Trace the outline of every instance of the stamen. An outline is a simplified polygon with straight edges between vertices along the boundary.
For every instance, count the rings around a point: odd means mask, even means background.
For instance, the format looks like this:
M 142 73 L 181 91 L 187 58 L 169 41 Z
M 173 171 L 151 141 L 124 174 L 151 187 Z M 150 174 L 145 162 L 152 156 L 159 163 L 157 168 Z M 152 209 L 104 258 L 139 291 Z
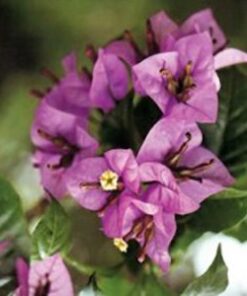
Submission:
M 210 159 L 209 161 L 205 162 L 195 166 L 195 167 L 190 168 L 191 171 L 192 169 L 193 173 L 197 173 L 203 171 L 212 165 L 215 161 L 214 159 Z
M 215 160 L 214 159 L 210 159 L 209 161 L 199 164 L 193 167 L 184 167 L 186 166 L 174 168 L 174 172 L 177 178 L 180 179 L 188 179 L 186 178 L 192 179 L 197 181 L 202 182 L 202 178 L 197 176 L 195 176 L 193 175 L 204 171 L 213 164 Z
M 170 70 L 164 67 L 159 70 L 160 75 L 167 81 L 166 87 L 168 91 L 169 92 L 175 96 L 176 96 L 178 91 L 179 85 L 175 78 Z
M 113 191 L 107 199 L 105 203 L 97 212 L 97 213 L 99 217 L 103 217 L 104 214 L 106 209 L 113 204 L 114 204 L 117 199 L 119 195 L 119 191 Z
M 39 99 L 42 99 L 45 95 L 45 93 L 39 90 L 35 89 L 31 89 L 30 92 L 31 95 Z
M 141 235 L 144 235 L 144 243 L 140 250 L 138 258 L 138 261 L 142 263 L 145 259 L 146 255 L 146 249 L 148 244 L 153 237 L 154 231 L 153 217 L 148 215 L 146 215 L 139 218 L 135 221 L 131 230 L 123 237 L 124 241 L 127 241 L 132 238 L 137 239 L 141 237 Z
M 100 183 L 98 182 L 81 182 L 79 185 L 79 187 L 83 190 L 85 190 L 96 189 L 100 187 Z
M 103 172 L 100 177 L 100 184 L 103 190 L 106 191 L 110 191 L 117 190 L 118 188 L 118 182 L 119 176 L 114 172 L 110 170 L 107 170 Z
M 150 20 L 148 19 L 146 23 L 146 41 L 148 50 L 148 54 L 151 55 L 159 51 L 158 46 L 155 40 L 155 36 L 152 28 Z
M 48 277 L 50 276 L 47 274 L 45 274 L 45 278 L 40 280 L 38 285 L 36 289 L 35 288 L 35 292 L 34 296 L 47 296 L 49 294 L 50 290 L 51 283 Z
M 97 60 L 98 56 L 96 51 L 93 45 L 90 44 L 86 46 L 85 53 L 86 57 L 90 59 L 93 64 L 95 64 Z
M 185 140 L 177 151 L 170 156 L 166 162 L 167 163 L 169 167 L 173 168 L 176 167 L 180 159 L 182 154 L 188 149 L 188 145 L 192 138 L 192 136 L 190 132 L 187 132 L 185 135 L 187 139 Z
M 134 39 L 134 38 L 132 34 L 129 30 L 125 30 L 123 36 L 123 38 L 129 42 L 134 49 L 137 54 L 140 58 L 144 58 L 144 54 L 142 52 Z
M 128 248 L 128 243 L 124 240 L 121 238 L 115 238 L 113 241 L 114 246 L 116 247 L 122 252 L 126 253 Z
M 184 69 L 185 75 L 191 75 L 192 69 L 192 61 L 190 61 L 192 60 L 188 61 L 187 65 L 185 67 L 185 71 Z
M 37 131 L 41 138 L 42 137 L 44 139 L 49 141 L 59 148 L 60 148 L 66 151 L 68 150 L 71 151 L 75 152 L 79 149 L 77 147 L 69 143 L 65 138 L 57 136 L 53 136 L 41 129 L 38 129 Z
M 59 79 L 51 70 L 47 68 L 43 68 L 41 71 L 41 74 L 48 78 L 49 79 L 54 83 L 57 84 L 59 83 Z
M 146 249 L 148 244 L 151 240 L 153 237 L 153 224 L 151 224 L 149 228 L 148 226 L 144 234 L 144 243 L 141 249 L 140 250 L 138 257 L 138 261 L 141 263 L 143 263 L 145 261 L 146 255 Z

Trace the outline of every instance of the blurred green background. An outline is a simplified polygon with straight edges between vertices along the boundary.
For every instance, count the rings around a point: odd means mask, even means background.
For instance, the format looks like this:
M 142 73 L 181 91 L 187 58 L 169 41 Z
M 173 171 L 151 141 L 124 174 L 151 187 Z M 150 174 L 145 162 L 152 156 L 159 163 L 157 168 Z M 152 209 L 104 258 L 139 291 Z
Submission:
M 181 21 L 194 12 L 203 8 L 211 7 L 229 39 L 231 45 L 247 51 L 247 20 L 246 16 L 247 6 L 247 0 L 189 0 L 185 1 L 177 0 L 103 0 L 99 1 L 93 0 L 0 0 L 0 123 L 0 174 L 10 179 L 24 200 L 23 204 L 27 209 L 39 198 L 42 193 L 37 183 L 37 177 L 31 168 L 30 157 L 32 149 L 29 138 L 29 132 L 35 107 L 37 101 L 29 95 L 29 89 L 34 88 L 41 88 L 50 83 L 38 74 L 43 66 L 53 69 L 57 74 L 61 73 L 60 59 L 72 50 L 76 51 L 81 59 L 81 63 L 87 62 L 83 55 L 84 48 L 89 42 L 99 46 L 105 44 L 108 40 L 118 36 L 126 29 L 131 29 L 140 42 L 144 36 L 146 18 L 159 10 L 164 9 L 177 21 Z M 104 263 L 119 260 L 118 254 L 109 248 L 110 242 L 105 240 L 94 225 L 98 223 L 95 217 L 87 213 L 82 214 L 81 209 L 76 220 L 76 239 L 83 240 L 83 246 L 80 257 L 89 262 Z M 89 222 L 93 227 L 87 227 Z

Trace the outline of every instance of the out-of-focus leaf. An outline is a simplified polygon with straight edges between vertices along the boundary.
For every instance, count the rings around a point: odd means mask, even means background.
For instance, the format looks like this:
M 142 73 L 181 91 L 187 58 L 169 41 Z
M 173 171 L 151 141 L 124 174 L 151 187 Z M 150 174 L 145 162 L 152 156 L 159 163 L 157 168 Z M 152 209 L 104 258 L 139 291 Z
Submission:
M 191 215 L 191 218 L 187 225 L 194 230 L 198 231 L 201 234 L 207 231 L 219 232 L 230 227 L 234 225 L 244 218 L 247 212 L 247 192 L 239 190 L 233 189 L 226 189 L 226 190 L 210 198 L 204 202 L 199 210 L 195 214 Z
M 184 250 L 189 246 L 191 242 L 198 238 L 204 233 L 209 231 L 212 232 L 221 232 L 233 227 L 238 223 L 243 220 L 247 213 L 247 191 L 237 190 L 238 189 L 229 188 L 222 192 L 211 197 L 202 204 L 200 209 L 195 213 L 178 219 L 178 229 L 177 238 L 174 242 L 172 250 L 172 254 L 174 257 L 179 259 L 183 254 Z
M 209 268 L 204 274 L 193 281 L 185 290 L 181 295 L 182 296 L 214 296 L 218 295 L 225 290 L 228 284 L 227 272 L 227 268 L 222 257 L 221 252 L 221 248 L 219 247 L 215 258 L 213 262 Z
M 32 238 L 32 259 L 42 259 L 46 257 L 46 256 L 50 256 L 57 252 L 67 252 L 71 244 L 70 239 L 70 222 L 69 218 L 64 210 L 60 204 L 56 200 L 52 200 L 49 207 L 41 219 L 34 231 Z
M 29 239 L 28 235 L 26 222 L 23 211 L 21 206 L 21 202 L 20 198 L 10 184 L 10 183 L 0 177 L 0 205 L 1 203 L 0 210 L 0 241 L 8 240 L 20 247 L 22 251 L 26 254 L 28 254 L 29 249 L 28 242 L 29 244 Z
M 165 285 L 164 283 L 159 282 L 159 281 L 153 273 L 146 275 L 140 283 L 138 287 L 138 291 L 136 295 L 135 292 L 132 296 L 137 295 L 140 296 L 145 295 L 149 296 L 147 295 L 153 296 L 151 295 L 160 296 L 170 296 L 174 295 Z
M 247 214 L 241 221 L 232 227 L 224 231 L 224 233 L 233 237 L 234 237 L 240 241 L 243 242 L 247 241 Z
M 246 117 L 247 109 L 247 86 L 246 88 L 247 77 L 236 68 L 232 68 L 221 71 L 220 75 L 222 87 L 220 93 L 220 101 L 219 116 L 216 124 L 204 125 L 203 127 L 205 138 L 205 145 L 218 154 L 223 161 L 229 168 L 234 175 L 237 176 L 247 171 L 247 121 Z
M 103 295 L 110 296 L 116 296 L 114 295 L 123 296 L 143 296 L 141 295 L 150 296 L 172 296 L 174 295 L 172 291 L 165 287 L 165 284 L 160 282 L 153 272 L 146 273 L 145 271 L 136 278 L 131 280 L 126 279 L 123 274 L 119 274 L 113 277 L 101 278 L 100 285 L 101 290 Z
M 12 277 L 7 276 L 0 279 L 0 295 L 11 295 L 13 294 L 9 294 L 15 289 L 15 282 Z
M 131 295 L 131 291 L 132 291 L 134 287 L 134 283 L 126 279 L 123 275 L 124 274 L 118 274 L 112 277 L 101 277 L 99 280 L 99 286 L 101 290 L 103 295 L 112 296 L 117 296 L 115 295 L 122 296 L 127 296 Z
M 247 190 L 241 190 L 233 188 L 226 188 L 225 190 L 211 197 L 212 200 L 217 200 L 232 199 L 247 198 Z

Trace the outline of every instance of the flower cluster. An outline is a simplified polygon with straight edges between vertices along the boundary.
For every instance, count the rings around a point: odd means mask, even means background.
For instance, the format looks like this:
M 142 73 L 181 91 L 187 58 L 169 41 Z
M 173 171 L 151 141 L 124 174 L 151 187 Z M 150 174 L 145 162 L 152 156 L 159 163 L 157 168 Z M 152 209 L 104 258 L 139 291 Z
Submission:
M 134 239 L 140 244 L 138 259 L 142 263 L 147 256 L 166 272 L 170 265 L 169 246 L 176 232 L 176 215 L 190 214 L 199 208 L 202 201 L 233 183 L 233 178 L 220 160 L 211 152 L 202 146 L 202 134 L 197 123 L 214 123 L 217 119 L 220 82 L 216 71 L 220 68 L 247 61 L 247 54 L 237 49 L 227 48 L 227 40 L 210 9 L 205 9 L 194 14 L 179 26 L 162 11 L 157 13 L 147 20 L 146 29 L 146 50 L 141 50 L 130 31 L 125 31 L 121 38 L 113 41 L 96 51 L 93 46 L 88 46 L 85 53 L 92 62 L 92 70 L 77 70 L 75 53 L 70 54 L 63 59 L 64 74 L 61 79 L 46 69 L 45 74 L 51 78 L 54 83 L 53 87 L 44 92 L 33 91 L 41 100 L 36 112 L 31 134 L 32 141 L 36 149 L 33 160 L 35 166 L 40 170 L 42 185 L 47 192 L 57 199 L 69 194 L 84 208 L 96 212 L 102 222 L 102 229 L 106 236 L 113 239 L 114 245 L 122 252 L 128 251 L 128 241 Z M 101 110 L 103 116 L 112 112 L 120 100 L 125 100 L 130 91 L 139 96 L 139 100 L 147 96 L 158 106 L 162 113 L 162 117 L 151 129 L 137 151 L 118 147 L 98 154 L 99 142 L 90 134 L 89 123 L 92 110 Z

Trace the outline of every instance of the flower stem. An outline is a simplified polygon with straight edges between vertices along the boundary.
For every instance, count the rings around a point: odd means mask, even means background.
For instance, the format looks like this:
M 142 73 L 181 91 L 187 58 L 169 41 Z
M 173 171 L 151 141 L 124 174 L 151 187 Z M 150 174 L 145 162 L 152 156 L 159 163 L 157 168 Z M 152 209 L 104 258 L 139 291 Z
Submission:
M 64 255 L 64 259 L 67 264 L 72 267 L 79 272 L 85 275 L 89 275 L 90 276 L 93 274 L 97 274 L 102 276 L 106 276 L 106 277 L 114 275 L 116 272 L 124 266 L 125 262 L 121 262 L 115 265 L 115 266 L 104 268 L 92 266 L 85 265 L 78 262 L 74 259 L 69 256 L 66 255 L 65 257 Z
M 82 264 L 78 262 L 74 259 L 68 256 L 64 256 L 64 258 L 63 258 L 67 264 L 75 269 L 79 272 L 83 274 L 89 275 L 93 275 L 91 274 L 95 273 L 95 268 Z
M 128 135 L 129 133 L 129 138 L 130 144 L 133 150 L 136 151 L 137 151 L 140 145 L 141 141 L 139 132 L 137 128 L 134 116 L 134 94 L 131 92 L 128 97 L 127 99 L 126 110 L 125 120 L 126 122 L 126 128 Z

